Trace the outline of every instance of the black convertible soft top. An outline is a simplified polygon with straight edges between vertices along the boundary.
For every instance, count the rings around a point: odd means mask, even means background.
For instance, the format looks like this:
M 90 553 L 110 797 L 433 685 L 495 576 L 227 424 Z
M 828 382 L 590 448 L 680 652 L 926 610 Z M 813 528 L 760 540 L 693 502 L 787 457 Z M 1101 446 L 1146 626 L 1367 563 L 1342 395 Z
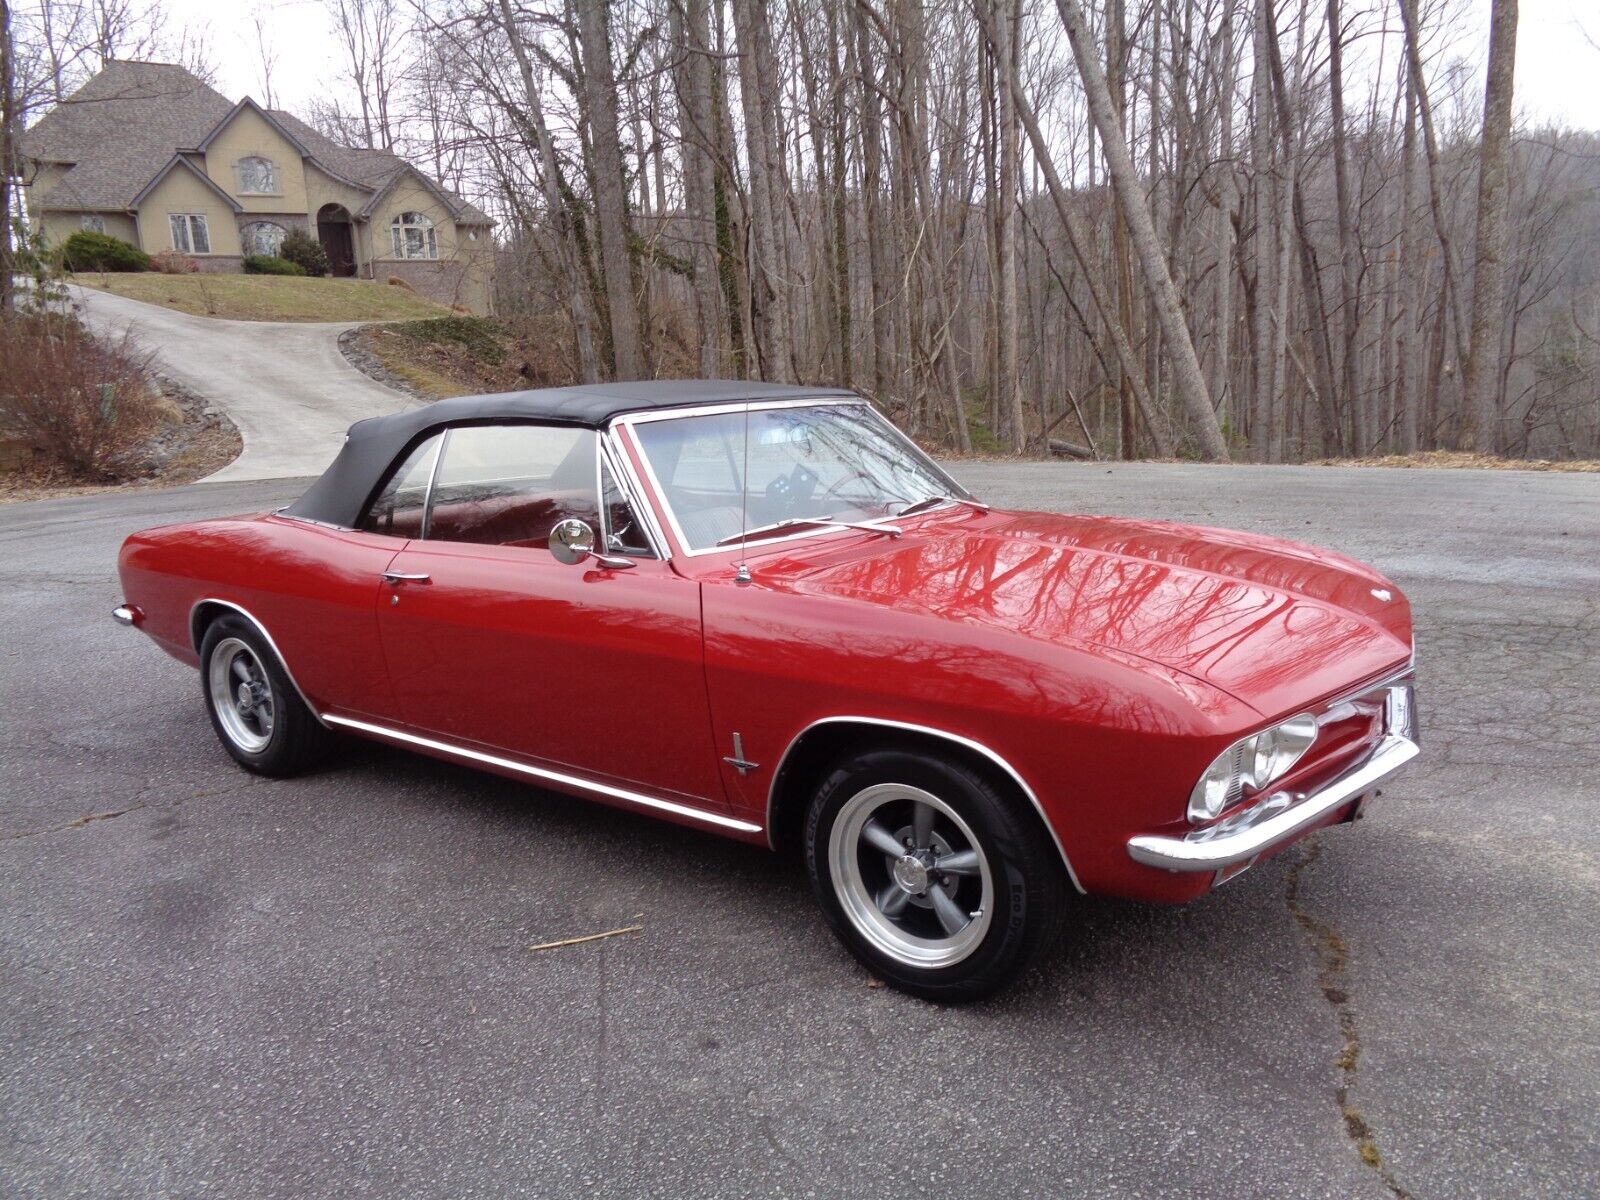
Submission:
M 396 459 L 430 431 L 452 423 L 494 421 L 542 421 L 599 428 L 618 415 L 652 409 L 788 399 L 851 397 L 856 393 L 836 388 L 797 386 L 733 380 L 682 380 L 588 385 L 449 398 L 415 409 L 360 421 L 350 427 L 343 447 L 331 465 L 301 498 L 283 510 L 287 515 L 352 528 Z

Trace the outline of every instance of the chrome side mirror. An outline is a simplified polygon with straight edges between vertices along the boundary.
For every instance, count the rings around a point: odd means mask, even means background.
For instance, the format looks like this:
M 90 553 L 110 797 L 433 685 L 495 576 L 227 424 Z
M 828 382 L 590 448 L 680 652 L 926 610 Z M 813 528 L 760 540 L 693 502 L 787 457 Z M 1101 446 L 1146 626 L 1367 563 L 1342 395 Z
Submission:
M 596 536 L 592 527 L 582 520 L 575 518 L 565 518 L 552 528 L 548 541 L 548 548 L 557 561 L 569 565 L 577 565 L 593 557 L 598 566 L 616 570 L 629 569 L 636 565 L 632 558 L 602 554 L 595 555 Z
M 593 554 L 596 542 L 594 530 L 585 522 L 576 518 L 566 518 L 557 523 L 551 530 L 548 541 L 548 549 L 559 562 L 569 565 L 575 565 L 583 562 Z

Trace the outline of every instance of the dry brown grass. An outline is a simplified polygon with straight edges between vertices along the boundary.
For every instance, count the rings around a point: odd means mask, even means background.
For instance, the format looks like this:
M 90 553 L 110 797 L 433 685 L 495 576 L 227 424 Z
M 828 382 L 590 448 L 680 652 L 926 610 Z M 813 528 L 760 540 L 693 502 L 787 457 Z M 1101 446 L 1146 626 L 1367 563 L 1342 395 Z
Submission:
M 415 320 L 438 316 L 450 311 L 405 289 L 360 280 L 283 276 L 214 274 L 208 273 L 171 275 L 150 272 L 122 275 L 83 273 L 72 277 L 73 283 L 195 315 L 237 320 L 299 322 L 331 322 L 381 320 Z
M 1564 460 L 1518 459 L 1461 451 L 1434 450 L 1402 455 L 1317 460 L 1306 465 L 1371 467 L 1402 469 L 1470 469 L 1572 472 L 1600 472 L 1600 460 Z

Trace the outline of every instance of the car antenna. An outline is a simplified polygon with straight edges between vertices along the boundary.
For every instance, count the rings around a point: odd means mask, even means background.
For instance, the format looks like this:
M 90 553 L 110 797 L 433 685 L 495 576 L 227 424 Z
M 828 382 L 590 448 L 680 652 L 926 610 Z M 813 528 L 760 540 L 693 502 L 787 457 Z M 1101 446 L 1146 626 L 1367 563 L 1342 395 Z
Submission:
M 748 523 L 747 519 L 749 487 L 748 473 L 749 459 L 749 425 L 750 407 L 748 399 L 744 405 L 743 466 L 741 481 L 741 517 L 740 558 L 735 571 L 735 582 L 742 585 L 751 583 L 752 579 L 745 556 L 747 543 Z

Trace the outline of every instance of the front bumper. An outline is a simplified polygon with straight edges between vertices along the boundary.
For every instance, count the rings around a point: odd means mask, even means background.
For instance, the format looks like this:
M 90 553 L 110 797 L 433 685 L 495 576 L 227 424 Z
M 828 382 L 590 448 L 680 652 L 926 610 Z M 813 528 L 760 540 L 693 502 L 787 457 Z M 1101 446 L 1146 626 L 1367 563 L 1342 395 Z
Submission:
M 1419 753 L 1411 682 L 1390 685 L 1386 708 L 1387 730 L 1368 758 L 1315 792 L 1300 797 L 1288 792 L 1276 792 L 1220 823 L 1182 836 L 1139 835 L 1128 839 L 1128 854 L 1140 864 L 1177 872 L 1219 872 L 1251 861 L 1314 828 L 1339 809 L 1369 792 Z

